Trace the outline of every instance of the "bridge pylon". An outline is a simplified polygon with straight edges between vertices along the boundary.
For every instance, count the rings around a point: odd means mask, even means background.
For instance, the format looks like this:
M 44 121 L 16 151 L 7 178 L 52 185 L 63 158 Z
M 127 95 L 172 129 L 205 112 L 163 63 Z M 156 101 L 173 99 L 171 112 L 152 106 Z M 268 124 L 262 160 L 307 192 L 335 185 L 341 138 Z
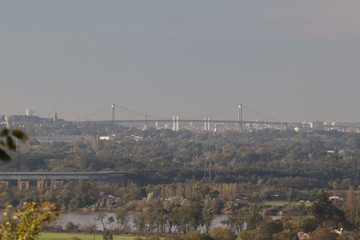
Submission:
M 240 104 L 238 106 L 238 132 L 241 133 L 243 132 L 243 106 L 244 105 Z
M 116 108 L 115 104 L 113 104 L 111 105 L 112 113 L 112 121 L 115 121 L 115 106 Z

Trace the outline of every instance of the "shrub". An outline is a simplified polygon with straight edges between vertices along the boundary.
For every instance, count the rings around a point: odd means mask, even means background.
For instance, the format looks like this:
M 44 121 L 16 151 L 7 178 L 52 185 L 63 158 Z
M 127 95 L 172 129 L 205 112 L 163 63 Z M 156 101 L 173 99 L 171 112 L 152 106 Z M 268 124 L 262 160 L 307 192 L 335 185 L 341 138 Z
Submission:
M 318 222 L 315 217 L 311 216 L 307 216 L 302 218 L 301 219 L 298 226 L 303 229 L 304 232 L 311 232 L 315 230 L 318 226 L 319 225 Z
M 239 233 L 238 238 L 241 240 L 252 240 L 256 239 L 256 232 L 258 231 L 254 230 L 246 230 L 248 231 L 243 231 Z
M 336 240 L 337 238 L 337 234 L 334 233 L 329 230 L 330 229 L 324 228 L 317 228 L 315 231 L 310 234 L 310 239 L 313 240 Z
M 232 232 L 230 228 L 220 227 L 214 227 L 212 228 L 211 228 L 209 233 L 211 237 L 215 240 L 231 240 L 235 238 L 235 236 Z
M 73 237 L 69 238 L 69 240 L 82 240 L 80 238 L 76 237 Z
M 64 230 L 67 232 L 78 232 L 79 230 L 79 225 L 76 224 L 70 221 L 68 221 L 64 226 Z

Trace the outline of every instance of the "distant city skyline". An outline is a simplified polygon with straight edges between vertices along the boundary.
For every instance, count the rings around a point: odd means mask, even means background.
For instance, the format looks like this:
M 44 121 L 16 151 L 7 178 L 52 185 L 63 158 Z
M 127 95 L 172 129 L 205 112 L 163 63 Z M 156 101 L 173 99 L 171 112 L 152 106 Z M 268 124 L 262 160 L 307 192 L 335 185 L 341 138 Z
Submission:
M 96 119 L 111 119 L 111 103 L 134 111 L 155 116 L 188 118 L 215 113 L 214 118 L 237 119 L 237 104 L 243 104 L 262 114 L 278 120 L 290 122 L 317 121 L 340 122 L 360 122 L 359 99 L 360 33 L 358 29 L 360 1 L 354 0 L 323 0 L 290 2 L 277 0 L 243 1 L 230 0 L 168 1 L 109 1 L 82 0 L 36 1 L 5 1 L 0 4 L 0 67 L 1 89 L 0 114 L 25 114 L 26 109 L 33 109 L 36 116 L 52 117 L 57 110 L 59 118 L 70 120 L 85 119 L 88 115 Z M 118 109 L 117 119 L 135 118 L 136 114 Z M 245 118 L 252 118 L 256 115 L 248 112 Z

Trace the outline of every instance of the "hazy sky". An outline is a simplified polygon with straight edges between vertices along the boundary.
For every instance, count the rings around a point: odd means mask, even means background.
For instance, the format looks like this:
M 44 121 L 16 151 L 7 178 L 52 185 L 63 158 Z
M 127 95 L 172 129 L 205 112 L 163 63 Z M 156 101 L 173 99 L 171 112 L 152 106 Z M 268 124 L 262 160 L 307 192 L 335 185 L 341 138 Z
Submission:
M 34 109 L 37 116 L 50 117 L 57 108 L 59 117 L 71 120 L 102 119 L 111 119 L 110 105 L 114 103 L 131 110 L 156 116 L 187 118 L 212 114 L 212 118 L 237 119 L 237 104 L 242 104 L 272 118 L 287 121 L 310 121 L 314 120 L 359 122 L 360 78 L 360 0 L 354 0 L 240 0 L 185 0 L 101 1 L 95 0 L 25 1 L 1 0 L 0 5 L 0 69 L 1 89 L 0 114 L 24 114 L 26 108 Z M 117 108 L 117 119 L 141 118 L 143 117 Z M 244 110 L 244 119 L 253 120 L 261 117 Z

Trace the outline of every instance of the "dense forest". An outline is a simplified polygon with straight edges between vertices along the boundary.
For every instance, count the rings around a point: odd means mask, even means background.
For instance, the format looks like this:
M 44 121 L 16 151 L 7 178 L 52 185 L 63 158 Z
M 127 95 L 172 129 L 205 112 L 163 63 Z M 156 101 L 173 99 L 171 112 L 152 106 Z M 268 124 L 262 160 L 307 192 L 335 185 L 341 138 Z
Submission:
M 88 123 L 76 126 L 71 125 L 45 130 L 41 127 L 28 129 L 35 136 L 41 131 L 55 135 L 74 133 L 97 136 L 90 140 L 80 140 L 73 142 L 40 143 L 35 137 L 30 137 L 26 143 L 20 143 L 10 162 L 1 163 L 0 171 L 121 171 L 126 173 L 129 179 L 128 187 L 121 187 L 83 182 L 69 182 L 60 189 L 30 189 L 23 192 L 9 186 L 4 186 L 0 196 L 2 208 L 9 204 L 16 206 L 26 201 L 49 201 L 68 211 L 84 209 L 100 212 L 98 219 L 111 234 L 135 232 L 142 234 L 182 234 L 178 239 L 217 239 L 214 234 L 229 236 L 230 240 L 236 235 L 241 239 L 301 239 L 297 233 L 309 233 L 313 239 L 357 239 L 358 233 L 355 229 L 360 226 L 359 183 L 360 135 L 353 133 L 318 131 L 308 132 L 282 131 L 270 129 L 256 130 L 239 133 L 230 131 L 222 133 L 194 132 L 183 130 L 177 132 L 166 129 L 154 129 L 144 130 L 113 125 Z M 226 216 L 223 222 L 228 228 L 211 228 L 213 218 L 219 214 Z M 66 231 L 94 231 L 94 226 L 77 226 L 68 222 Z M 344 229 L 351 230 L 352 238 L 340 238 L 334 234 L 333 229 Z M 108 217 L 103 211 L 113 211 L 116 217 Z M 270 220 L 269 215 L 281 216 L 281 220 Z M 100 136 L 111 136 L 111 140 L 100 140 Z M 58 230 L 58 226 L 47 226 L 51 230 Z M 331 195 L 336 198 L 335 202 L 329 200 Z
M 13 161 L 0 166 L 0 171 L 122 171 L 128 173 L 132 180 L 141 185 L 145 184 L 165 184 L 181 182 L 192 180 L 208 180 L 215 183 L 260 183 L 275 186 L 284 186 L 298 189 L 329 188 L 347 189 L 351 186 L 358 187 L 360 178 L 358 168 L 360 141 L 360 135 L 353 133 L 329 132 L 311 132 L 307 133 L 290 131 L 279 131 L 269 129 L 242 133 L 226 132 L 221 134 L 207 133 L 197 133 L 184 130 L 177 132 L 166 129 L 158 130 L 152 129 L 144 131 L 133 128 L 129 129 L 120 127 L 108 128 L 85 126 L 76 128 L 79 132 L 99 135 L 112 134 L 117 137 L 109 141 L 103 141 L 97 138 L 90 141 L 79 141 L 71 143 L 60 142 L 39 144 L 35 138 L 20 146 L 19 150 L 13 157 Z M 76 131 L 72 128 L 68 131 Z

